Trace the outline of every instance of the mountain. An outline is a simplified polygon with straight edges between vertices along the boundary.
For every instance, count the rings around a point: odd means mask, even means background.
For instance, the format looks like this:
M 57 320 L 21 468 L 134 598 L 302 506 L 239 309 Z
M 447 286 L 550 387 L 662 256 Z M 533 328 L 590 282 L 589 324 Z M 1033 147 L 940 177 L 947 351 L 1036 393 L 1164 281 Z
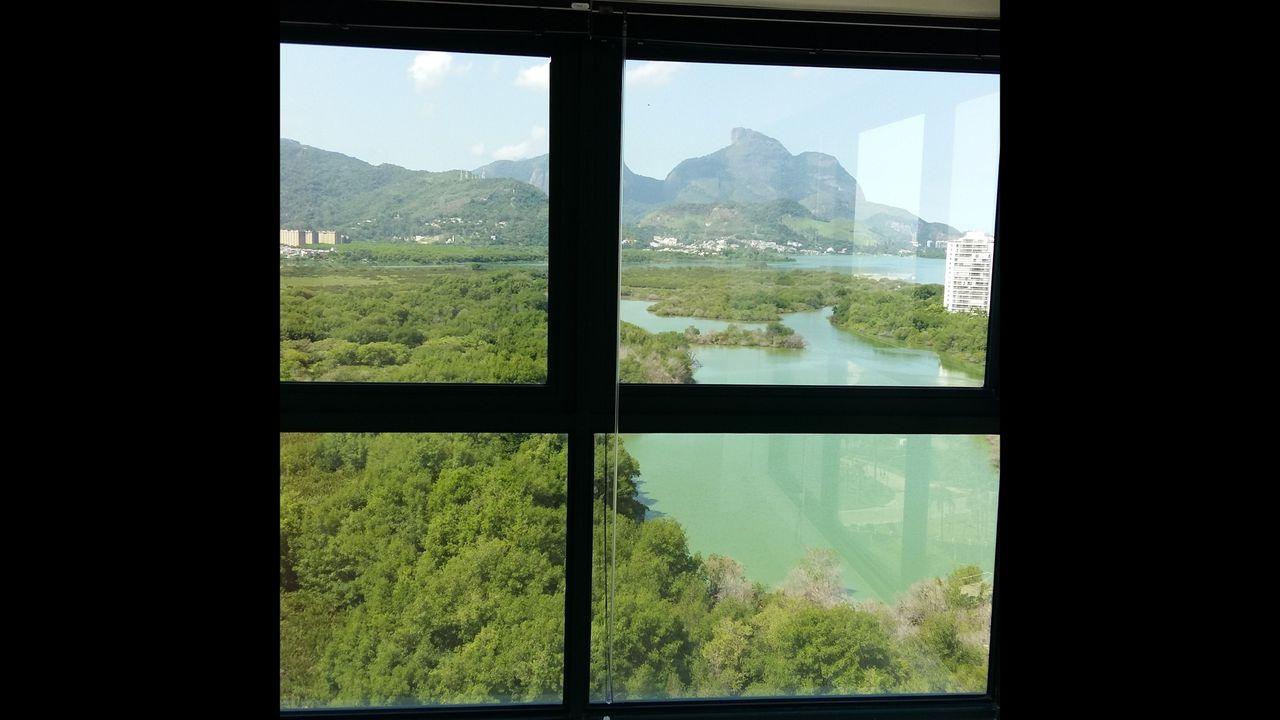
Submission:
M 644 248 L 656 234 L 689 245 L 820 251 L 832 248 L 843 251 L 894 252 L 926 248 L 931 241 L 953 239 L 962 233 L 946 224 L 928 222 L 901 208 L 868 201 L 861 186 L 833 156 L 816 152 L 793 154 L 777 140 L 748 128 L 733 128 L 729 145 L 705 156 L 683 160 L 662 180 L 636 174 L 623 165 L 623 237 Z M 386 164 L 373 166 L 358 159 L 281 139 L 281 227 L 335 229 L 357 240 L 413 239 L 461 244 L 546 245 L 549 154 L 517 161 L 497 161 L 470 171 L 424 172 Z
M 782 199 L 795 200 L 817 214 L 853 217 L 854 204 L 865 199 L 857 182 L 833 156 L 814 152 L 792 155 L 779 141 L 749 129 L 733 128 L 730 145 L 706 156 L 686 160 L 677 165 L 663 182 L 666 198 L 678 202 L 700 203 L 726 201 L 749 203 Z
M 517 161 L 505 160 L 499 160 L 471 171 L 482 178 L 508 178 L 531 184 L 549 195 L 549 153 L 536 157 Z
M 547 196 L 529 183 L 506 178 L 481 178 L 468 171 L 431 172 L 410 170 L 390 164 L 374 166 L 349 156 L 304 145 L 282 137 L 280 148 L 280 228 L 336 230 L 356 240 L 420 239 L 424 241 L 458 244 L 543 245 L 547 243 Z
M 776 139 L 746 128 L 733 128 L 729 145 L 708 155 L 682 161 L 661 181 L 624 170 L 622 222 L 634 225 L 636 238 L 644 238 L 643 227 L 667 234 L 692 233 L 704 239 L 728 236 L 743 238 L 761 236 L 761 213 L 747 208 L 786 200 L 803 207 L 804 213 L 794 212 L 795 206 L 775 205 L 774 209 L 791 209 L 768 222 L 777 242 L 800 242 L 807 247 L 841 247 L 849 249 L 888 251 L 914 248 L 914 243 L 959 237 L 961 232 L 942 223 L 930 223 L 901 208 L 868 201 L 861 186 L 833 156 L 814 151 L 794 155 Z
M 537 157 L 514 161 L 502 160 L 487 164 L 471 171 L 480 178 L 510 178 L 531 184 L 549 194 L 549 153 Z M 630 203 L 648 206 L 662 204 L 666 199 L 663 181 L 635 174 L 624 163 L 624 193 Z

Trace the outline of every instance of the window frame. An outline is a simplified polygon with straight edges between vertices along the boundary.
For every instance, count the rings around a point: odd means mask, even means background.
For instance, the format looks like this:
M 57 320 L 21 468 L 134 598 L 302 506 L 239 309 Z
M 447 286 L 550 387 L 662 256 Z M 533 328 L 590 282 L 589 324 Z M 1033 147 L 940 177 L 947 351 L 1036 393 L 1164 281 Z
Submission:
M 980 694 L 650 701 L 603 704 L 589 701 L 594 436 L 614 431 L 614 403 L 618 403 L 620 432 L 723 433 L 789 433 L 998 434 L 1000 430 L 1000 311 L 1001 243 L 995 242 L 985 383 L 979 388 L 729 385 L 615 385 L 619 246 L 599 239 L 617 236 L 620 204 L 623 68 L 626 59 L 999 73 L 999 20 L 798 12 L 623 2 L 598 3 L 588 12 L 526 0 L 488 6 L 469 0 L 380 0 L 335 4 L 282 0 L 279 42 L 551 57 L 549 153 L 551 157 L 549 220 L 547 382 L 543 385 L 280 383 L 280 432 L 530 432 L 566 434 L 569 444 L 563 697 L 559 704 L 280 710 L 281 718 L 556 718 L 787 718 L 800 717 L 989 718 L 998 716 L 1000 692 L 1000 592 L 994 591 L 988 689 Z M 999 577 L 1002 503 L 997 511 L 996 572 Z M 995 233 L 999 236 L 999 186 Z

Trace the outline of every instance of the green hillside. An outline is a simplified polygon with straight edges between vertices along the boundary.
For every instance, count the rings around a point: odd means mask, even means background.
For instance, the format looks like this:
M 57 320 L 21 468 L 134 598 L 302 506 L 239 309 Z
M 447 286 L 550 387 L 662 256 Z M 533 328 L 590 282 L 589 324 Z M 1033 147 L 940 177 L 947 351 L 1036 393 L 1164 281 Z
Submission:
M 931 241 L 957 238 L 960 232 L 942 223 L 930 223 L 903 209 L 868 201 L 856 180 L 832 156 L 811 151 L 793 155 L 779 142 L 757 132 L 736 127 L 730 145 L 708 155 L 683 161 L 663 180 L 638 175 L 623 167 L 622 237 L 627 248 L 648 250 L 655 237 L 674 238 L 678 246 L 668 248 L 688 256 L 728 256 L 825 251 L 883 253 L 926 251 Z M 355 158 L 281 139 L 281 228 L 336 230 L 355 241 L 404 242 L 444 246 L 507 246 L 546 247 L 547 239 L 549 156 L 492 163 L 472 171 L 426 172 L 386 164 L 374 166 Z
M 543 192 L 525 182 L 504 178 L 481 178 L 467 171 L 432 172 L 414 171 L 392 165 L 373 166 L 358 159 L 281 139 L 280 174 L 280 228 L 322 229 L 339 231 L 355 241 L 419 240 L 423 242 L 444 244 L 546 246 L 547 240 L 548 199 Z

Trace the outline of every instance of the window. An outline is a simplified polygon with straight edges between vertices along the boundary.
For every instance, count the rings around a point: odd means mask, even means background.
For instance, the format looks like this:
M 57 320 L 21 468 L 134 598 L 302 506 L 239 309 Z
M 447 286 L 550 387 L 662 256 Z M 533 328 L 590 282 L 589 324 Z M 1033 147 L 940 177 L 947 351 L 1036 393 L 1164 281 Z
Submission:
M 508 383 L 546 382 L 548 157 L 547 148 L 549 59 L 534 57 L 281 44 L 280 265 L 281 381 Z
M 624 90 L 622 240 L 622 381 L 793 385 L 982 386 L 990 293 L 980 282 L 991 273 L 999 135 L 999 76 L 988 74 L 627 60 Z M 934 243 L 957 244 L 965 254 L 949 263 Z
M 562 695 L 564 593 L 566 444 L 563 436 L 538 434 L 384 433 L 307 433 L 281 436 L 281 707 L 558 702 Z
M 598 550 L 610 575 L 608 607 L 613 608 L 605 642 L 612 651 L 594 659 L 607 681 L 600 695 L 614 700 L 947 693 L 982 693 L 987 686 L 999 479 L 999 436 L 859 434 L 639 434 L 623 434 L 618 451 L 617 514 L 605 512 L 615 530 Z
M 545 255 L 533 261 L 516 250 L 428 271 L 422 288 L 404 291 L 387 254 L 398 245 L 456 260 L 418 237 L 376 247 L 337 284 L 299 260 L 282 271 L 282 326 L 290 323 L 283 297 L 306 303 L 338 284 L 348 296 L 314 315 L 331 319 L 349 300 L 389 336 L 340 338 L 352 362 L 305 361 L 284 351 L 312 354 L 310 346 L 281 348 L 281 716 L 388 716 L 412 709 L 419 716 L 579 718 L 681 716 L 797 717 L 820 713 L 854 717 L 893 708 L 913 716 L 992 717 L 998 692 L 999 615 L 995 558 L 999 438 L 999 243 L 991 247 L 990 289 L 985 329 L 985 363 L 972 382 L 849 383 L 849 375 L 814 383 L 733 377 L 687 384 L 644 373 L 628 378 L 628 364 L 662 343 L 619 327 L 619 293 L 651 291 L 666 280 L 656 275 L 628 285 L 626 226 L 654 229 L 628 216 L 624 162 L 624 78 L 652 63 L 990 73 L 999 71 L 998 22 L 835 15 L 792 15 L 789 23 L 769 22 L 776 12 L 624 4 L 588 11 L 517 4 L 500 9 L 463 3 L 368 2 L 349 6 L 340 20 L 305 3 L 282 6 L 281 47 L 404 55 L 404 82 L 430 84 L 455 71 L 487 72 L 482 57 L 515 59 L 507 91 L 549 86 L 543 140 L 554 162 L 542 177 L 545 238 Z M 496 335 L 463 347 L 459 331 L 423 339 L 402 359 L 389 334 L 433 302 L 426 288 L 473 297 L 494 277 L 511 293 L 479 315 L 497 324 L 539 311 L 545 327 L 540 374 L 482 374 L 481 355 L 461 353 L 456 373 L 410 378 L 387 370 L 437 358 L 423 345 L 502 352 Z M 895 653 L 889 620 L 849 600 L 890 599 L 921 586 L 916 646 L 951 646 L 955 655 Z M 770 653 L 783 658 L 786 637 L 866 637 L 855 659 L 843 650 L 798 666 L 757 662 Z M 283 230 L 314 230 L 317 250 L 349 250 L 336 226 L 283 227 L 282 246 L 295 248 Z M 650 231 L 651 250 L 689 246 L 676 224 Z M 525 192 L 530 178 L 462 177 L 456 181 Z M 499 161 L 487 136 L 470 143 L 477 152 L 467 174 Z M 747 342 L 786 340 L 766 322 L 737 329 Z M 691 486 L 663 489 L 692 458 L 705 460 Z M 969 652 L 987 626 L 992 675 Z M 745 557 L 759 543 L 752 526 L 767 538 L 789 533 L 767 556 Z M 769 512 L 744 506 L 736 488 L 775 500 Z M 678 617 L 698 591 L 709 623 Z M 810 209 L 789 221 L 810 229 L 824 217 Z M 772 614 L 731 616 L 732 601 Z M 703 524 L 678 517 L 691 506 L 709 513 Z M 641 604 L 640 586 L 666 603 Z M 477 98 L 487 86 L 474 77 L 468 88 Z M 388 310 L 365 305 L 404 300 Z

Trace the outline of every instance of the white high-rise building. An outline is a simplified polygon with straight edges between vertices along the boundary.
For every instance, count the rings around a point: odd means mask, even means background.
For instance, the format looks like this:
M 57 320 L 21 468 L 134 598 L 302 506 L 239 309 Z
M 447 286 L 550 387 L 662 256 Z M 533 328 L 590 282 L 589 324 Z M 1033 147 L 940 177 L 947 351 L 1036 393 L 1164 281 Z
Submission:
M 994 244 L 995 238 L 980 231 L 969 231 L 963 237 L 946 243 L 946 256 L 944 298 L 944 307 L 950 312 L 979 310 L 989 313 Z

